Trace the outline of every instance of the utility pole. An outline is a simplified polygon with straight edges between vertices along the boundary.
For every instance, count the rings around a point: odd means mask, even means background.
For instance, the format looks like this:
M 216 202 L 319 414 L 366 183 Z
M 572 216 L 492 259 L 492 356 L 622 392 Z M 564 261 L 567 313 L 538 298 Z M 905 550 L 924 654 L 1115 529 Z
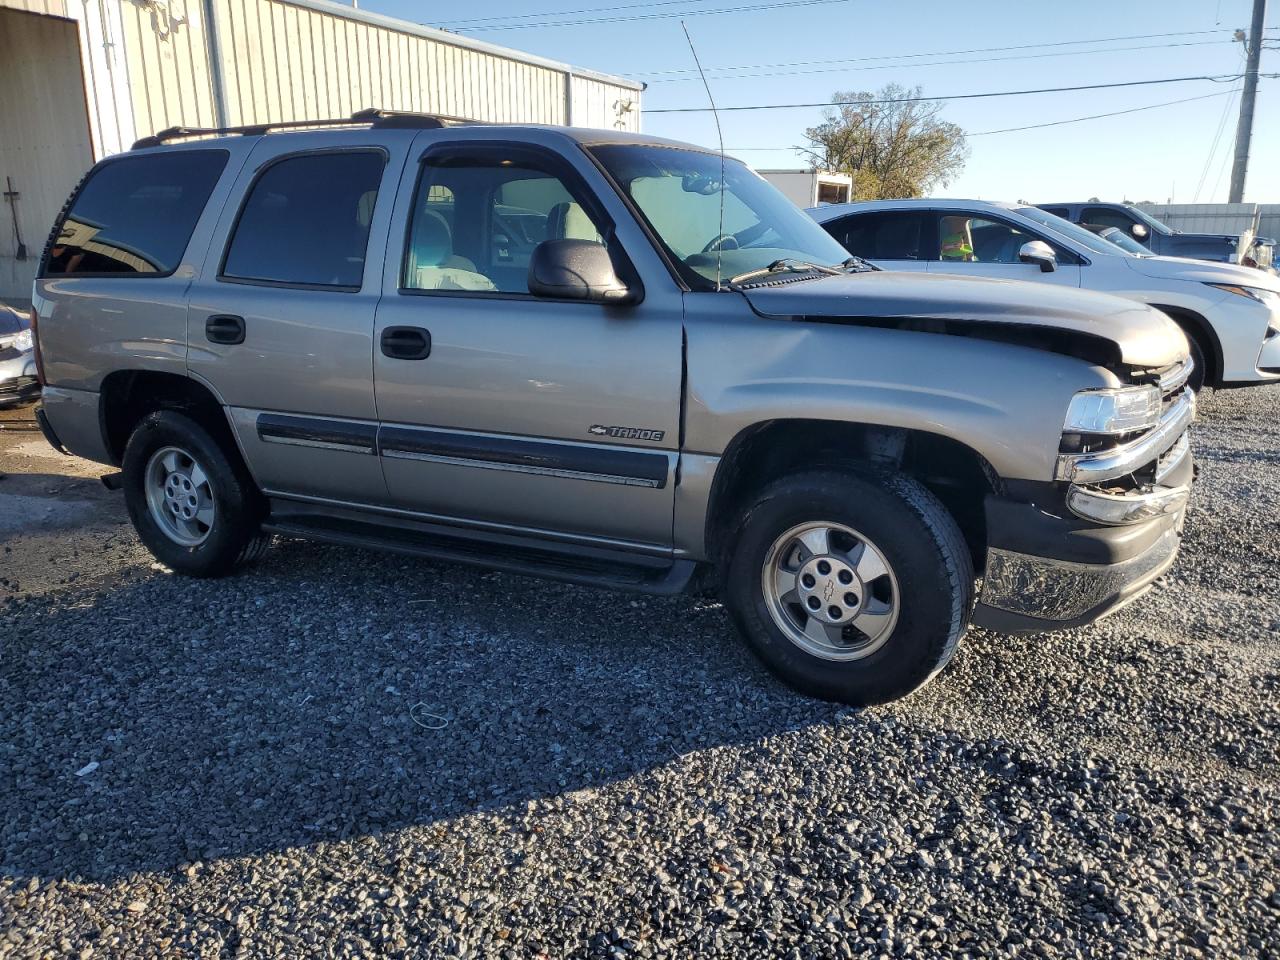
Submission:
M 1246 39 L 1247 63 L 1241 100 L 1229 197 L 1231 203 L 1242 203 L 1248 164 L 1263 37 L 1266 0 L 1254 0 L 1251 29 Z

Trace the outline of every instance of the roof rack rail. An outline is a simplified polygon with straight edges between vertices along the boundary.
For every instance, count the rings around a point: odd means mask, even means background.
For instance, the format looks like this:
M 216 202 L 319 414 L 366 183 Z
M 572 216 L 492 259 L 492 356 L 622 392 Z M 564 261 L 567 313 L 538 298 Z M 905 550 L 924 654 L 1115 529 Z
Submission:
M 130 149 L 139 149 L 158 146 L 173 140 L 198 137 L 231 135 L 260 136 L 272 131 L 306 129 L 343 126 L 369 125 L 378 129 L 437 129 L 449 124 L 471 123 L 478 122 L 466 118 L 447 115 L 392 111 L 368 107 L 343 118 L 283 121 L 222 128 L 171 127 L 135 141 Z

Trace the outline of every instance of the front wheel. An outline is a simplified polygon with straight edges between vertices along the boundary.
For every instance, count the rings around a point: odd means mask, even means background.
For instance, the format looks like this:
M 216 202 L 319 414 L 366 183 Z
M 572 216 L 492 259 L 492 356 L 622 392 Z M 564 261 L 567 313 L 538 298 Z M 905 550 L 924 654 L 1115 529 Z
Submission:
M 741 516 L 740 532 L 726 571 L 725 595 L 729 609 L 748 644 L 775 674 L 802 693 L 861 706 L 896 699 L 923 685 L 947 664 L 966 628 L 973 601 L 974 576 L 969 550 L 952 516 L 926 488 L 904 475 L 821 471 L 780 479 L 763 490 Z
M 259 555 L 266 541 L 260 530 L 260 495 L 234 452 L 229 453 L 201 424 L 179 412 L 164 410 L 147 415 L 133 431 L 126 446 L 122 464 L 126 504 L 139 537 L 157 559 L 176 572 L 198 577 L 219 577 Z

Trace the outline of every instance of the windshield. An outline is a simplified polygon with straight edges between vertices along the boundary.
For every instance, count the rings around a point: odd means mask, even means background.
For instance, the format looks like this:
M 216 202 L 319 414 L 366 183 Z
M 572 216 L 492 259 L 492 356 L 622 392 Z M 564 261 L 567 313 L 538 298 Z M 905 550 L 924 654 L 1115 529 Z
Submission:
M 1106 227 L 1098 231 L 1098 235 L 1129 253 L 1140 256 L 1149 255 L 1149 251 L 1125 232 L 1115 227 Z
M 1160 221 L 1151 216 L 1139 208 L 1129 205 L 1125 205 L 1125 209 L 1134 216 L 1139 219 L 1155 232 L 1165 235 L 1172 235 L 1175 231 Z
M 741 161 L 724 159 L 723 227 L 721 223 L 721 157 L 694 150 L 653 145 L 606 145 L 593 148 L 592 152 L 634 203 L 693 289 L 715 289 L 718 258 L 721 280 L 763 269 L 780 260 L 796 260 L 826 266 L 839 264 L 849 255 L 825 230 Z
M 1038 207 L 1023 206 L 1015 208 L 1017 213 L 1044 226 L 1057 233 L 1072 240 L 1095 253 L 1114 256 L 1120 252 L 1118 247 L 1086 229 L 1065 219 L 1046 212 Z

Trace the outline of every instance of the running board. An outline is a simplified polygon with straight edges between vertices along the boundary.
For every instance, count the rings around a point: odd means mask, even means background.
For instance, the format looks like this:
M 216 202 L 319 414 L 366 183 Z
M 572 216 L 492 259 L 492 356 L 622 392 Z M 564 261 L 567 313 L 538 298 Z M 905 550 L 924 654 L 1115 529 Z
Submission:
M 588 586 L 658 595 L 673 595 L 685 592 L 697 567 L 691 560 L 644 556 L 611 549 L 535 541 L 531 538 L 484 532 L 440 532 L 438 526 L 402 520 L 387 522 L 336 516 L 308 511 L 296 511 L 274 500 L 272 514 L 262 526 L 265 532 L 327 542 L 346 546 L 387 551 Z

